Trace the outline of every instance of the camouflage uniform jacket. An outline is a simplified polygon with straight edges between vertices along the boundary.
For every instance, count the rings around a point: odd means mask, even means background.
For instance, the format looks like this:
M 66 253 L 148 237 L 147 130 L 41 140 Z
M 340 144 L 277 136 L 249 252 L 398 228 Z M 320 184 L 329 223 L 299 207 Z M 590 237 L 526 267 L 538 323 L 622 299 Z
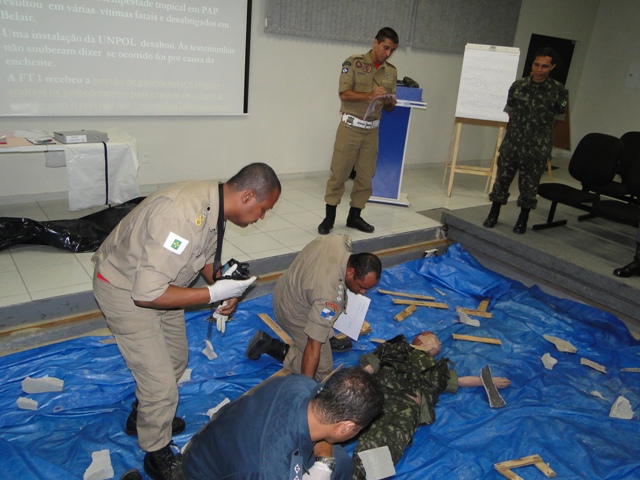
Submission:
M 563 121 L 567 104 L 568 92 L 562 84 L 548 76 L 542 83 L 535 83 L 529 75 L 513 83 L 509 90 L 507 101 L 504 111 L 509 114 L 510 120 L 504 140 L 501 145 L 500 152 L 507 154 L 511 157 L 540 158 L 547 160 L 551 154 L 553 139 L 553 120 Z
M 445 358 L 437 360 L 425 352 L 414 348 L 408 343 L 403 335 L 399 335 L 379 346 L 370 354 L 363 355 L 359 361 L 362 366 L 371 365 L 378 374 L 385 391 L 385 411 L 398 397 L 421 397 L 419 424 L 429 424 L 435 422 L 435 408 L 439 395 L 443 392 L 456 393 L 458 388 L 458 378 L 455 370 L 449 370 L 449 360 Z

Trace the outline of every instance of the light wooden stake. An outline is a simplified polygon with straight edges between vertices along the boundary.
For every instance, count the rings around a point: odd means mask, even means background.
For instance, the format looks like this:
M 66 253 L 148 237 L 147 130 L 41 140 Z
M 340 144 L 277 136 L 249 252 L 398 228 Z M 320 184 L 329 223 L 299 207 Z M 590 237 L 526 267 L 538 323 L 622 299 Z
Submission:
M 461 311 L 467 314 L 484 318 L 492 318 L 492 313 L 484 311 L 485 310 L 474 310 L 460 307 L 459 306 L 457 310 Z
M 503 476 L 510 480 L 523 480 L 522 478 L 511 471 L 512 468 L 516 468 L 524 466 L 534 465 L 548 478 L 552 478 L 556 476 L 556 472 L 551 469 L 542 459 L 538 454 L 517 459 L 494 464 L 494 468 Z
M 285 344 L 291 345 L 294 343 L 292 338 L 273 320 L 265 313 L 260 313 L 262 314 L 258 314 L 259 318 L 264 321 Z
M 397 299 L 395 298 L 392 300 L 394 304 L 412 305 L 419 306 L 436 308 L 447 309 L 449 308 L 446 303 L 434 302 L 419 301 L 409 300 Z
M 382 294 L 392 295 L 396 296 L 414 298 L 418 299 L 431 301 L 435 300 L 435 297 L 417 294 L 404 293 L 400 292 L 388 291 L 389 290 L 378 289 L 378 292 Z
M 410 305 L 393 317 L 395 321 L 400 322 L 407 318 L 410 315 L 415 312 L 417 308 L 416 305 Z
M 475 342 L 493 344 L 498 345 L 502 345 L 501 340 L 492 338 L 480 337 L 473 336 L 467 335 L 453 334 L 452 337 L 455 340 L 461 340 Z

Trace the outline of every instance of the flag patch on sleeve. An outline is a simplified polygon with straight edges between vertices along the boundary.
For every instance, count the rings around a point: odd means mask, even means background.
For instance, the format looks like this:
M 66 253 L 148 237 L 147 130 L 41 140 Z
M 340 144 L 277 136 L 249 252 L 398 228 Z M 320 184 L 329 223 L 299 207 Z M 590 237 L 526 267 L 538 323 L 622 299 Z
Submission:
M 338 308 L 335 304 L 331 302 L 327 302 L 324 309 L 322 310 L 320 314 L 322 318 L 328 321 L 331 321 L 336 314 Z
M 174 233 L 170 232 L 168 236 L 163 245 L 166 249 L 176 254 L 180 255 L 185 249 L 189 243 L 189 240 L 185 239 Z

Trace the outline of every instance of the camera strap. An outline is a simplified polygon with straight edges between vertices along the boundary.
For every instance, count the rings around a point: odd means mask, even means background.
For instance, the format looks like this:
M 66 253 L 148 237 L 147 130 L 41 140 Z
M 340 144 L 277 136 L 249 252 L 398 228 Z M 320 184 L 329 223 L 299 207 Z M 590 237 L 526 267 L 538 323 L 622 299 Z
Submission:
M 222 246 L 224 234 L 225 232 L 226 222 L 224 219 L 224 207 L 223 186 L 222 182 L 218 184 L 219 204 L 219 209 L 217 221 L 217 239 L 216 250 L 214 258 L 214 271 L 213 273 L 214 279 L 216 274 L 221 267 L 222 266 L 221 261 Z

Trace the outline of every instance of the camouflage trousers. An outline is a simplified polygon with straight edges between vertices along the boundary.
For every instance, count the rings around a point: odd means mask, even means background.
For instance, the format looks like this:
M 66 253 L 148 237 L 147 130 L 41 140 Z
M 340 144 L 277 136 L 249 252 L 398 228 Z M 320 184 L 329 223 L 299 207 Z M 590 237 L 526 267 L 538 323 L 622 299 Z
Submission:
M 384 410 L 382 414 L 374 420 L 360 436 L 353 455 L 354 480 L 366 480 L 366 473 L 357 453 L 383 446 L 388 446 L 394 465 L 400 460 L 407 446 L 411 444 L 415 431 L 419 424 L 420 412 L 420 406 L 412 399 L 404 395 L 392 396 L 385 395 Z
M 507 203 L 509 196 L 509 189 L 517 171 L 519 174 L 518 180 L 519 196 L 517 202 L 518 207 L 529 209 L 535 209 L 537 205 L 537 191 L 541 177 L 545 170 L 547 164 L 548 158 L 542 158 L 520 157 L 516 155 L 506 154 L 501 152 L 497 161 L 497 170 L 495 182 L 492 191 L 489 196 L 490 201 L 499 203 L 503 205 Z

